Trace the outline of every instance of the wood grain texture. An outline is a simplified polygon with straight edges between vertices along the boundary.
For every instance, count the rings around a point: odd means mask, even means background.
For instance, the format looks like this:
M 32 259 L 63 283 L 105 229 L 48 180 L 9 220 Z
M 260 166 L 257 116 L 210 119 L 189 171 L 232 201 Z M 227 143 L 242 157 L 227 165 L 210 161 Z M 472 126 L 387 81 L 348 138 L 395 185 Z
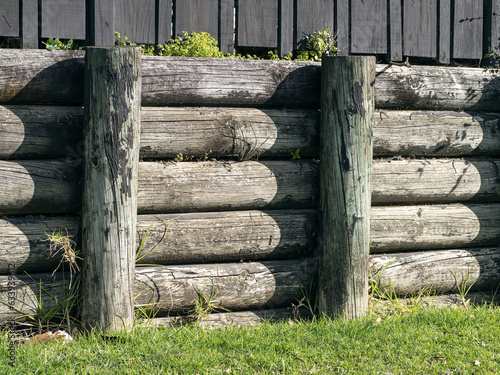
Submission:
M 451 110 L 500 111 L 500 104 L 498 100 L 500 93 L 500 75 L 475 68 L 462 68 L 427 66 L 411 67 L 391 65 L 378 65 L 377 70 L 377 77 L 375 87 L 376 107 L 380 109 L 429 109 L 433 110 L 438 109 L 442 111 Z
M 292 54 L 294 50 L 294 0 L 279 0 L 278 13 L 278 23 L 279 21 L 278 30 L 278 54 L 283 57 L 288 54 Z
M 234 39 L 235 35 L 235 28 L 234 5 L 234 0 L 220 0 L 220 29 L 219 44 L 221 52 L 225 53 L 233 53 L 235 43 Z
M 0 214 L 41 214 L 78 212 L 80 208 L 81 190 L 81 169 L 75 169 L 73 165 L 62 160 L 25 160 L 17 162 L 0 161 Z
M 327 28 L 331 34 L 335 34 L 336 33 L 334 17 L 335 5 L 333 0 L 300 0 L 296 2 L 296 24 L 295 36 L 297 47 L 297 49 L 305 49 L 307 40 L 307 36 L 317 31 L 322 31 Z
M 89 45 L 94 46 L 111 46 L 115 45 L 115 19 L 114 2 L 106 0 L 87 0 L 87 30 Z
M 79 107 L 24 106 L 11 106 L 0 106 L 0 132 L 2 136 L 0 140 L 0 159 L 7 159 L 11 160 L 20 159 L 55 158 L 78 158 L 83 150 L 83 136 L 82 132 L 83 120 L 83 109 Z
M 175 25 L 174 36 L 182 35 L 182 32 L 185 31 L 189 33 L 194 32 L 208 32 L 213 38 L 218 39 L 219 27 L 219 0 L 183 0 L 176 2 L 175 11 Z
M 370 252 L 375 253 L 386 252 L 460 248 L 467 247 L 496 246 L 500 240 L 500 204 L 464 204 L 399 206 L 371 207 L 371 239 Z
M 284 156 L 289 157 L 291 152 L 300 149 L 300 156 L 319 156 L 319 110 L 285 109 L 281 110 L 269 109 L 192 107 L 172 107 L 166 108 L 142 107 L 141 158 L 175 158 L 177 154 L 199 157 L 207 153 L 209 157 L 230 156 L 243 160 L 268 156 Z
M 41 2 L 41 37 L 46 38 L 75 39 L 86 40 L 86 24 L 85 26 L 86 4 L 84 1 L 74 0 L 45 0 Z
M 449 64 L 451 57 L 452 22 L 451 17 L 452 12 L 451 5 L 451 0 L 440 0 L 439 5 L 439 44 L 438 48 L 439 50 L 439 55 L 438 59 L 439 63 L 444 64 Z
M 158 10 L 156 15 L 157 21 L 157 32 L 155 44 L 164 44 L 168 42 L 172 37 L 172 0 L 157 0 L 157 6 Z
M 85 88 L 85 139 L 84 180 L 82 204 L 82 248 L 85 255 L 82 271 L 82 322 L 85 327 L 99 329 L 105 331 L 119 331 L 130 328 L 133 323 L 135 253 L 140 122 L 141 47 L 88 47 L 85 62 L 86 77 Z
M 19 18 L 20 10 L 20 5 L 18 0 L 2 0 L 2 8 L 0 11 L 0 35 L 5 36 L 20 36 L 20 16 Z
M 234 162 L 226 162 L 222 161 L 198 163 L 189 162 L 183 163 L 162 163 L 146 162 L 140 163 L 139 176 L 138 209 L 140 213 L 158 213 L 256 209 L 307 208 L 316 207 L 318 200 L 318 166 L 315 161 L 305 161 L 293 162 L 288 161 Z
M 114 18 L 115 30 L 135 43 L 145 43 L 154 44 L 156 40 L 155 22 L 156 16 L 156 0 L 128 0 L 126 1 L 114 1 Z
M 357 318 L 364 315 L 368 306 L 368 280 L 367 267 L 370 237 L 369 231 L 371 196 L 372 133 L 371 129 L 374 101 L 375 57 L 323 57 L 322 62 L 321 116 L 320 181 L 320 218 L 321 232 L 318 301 L 320 311 L 331 316 Z
M 317 210 L 284 210 L 262 211 L 244 211 L 157 215 L 162 221 L 146 215 L 138 215 L 138 238 L 145 239 L 138 264 L 181 264 L 268 259 L 288 259 L 312 254 L 316 246 L 318 222 Z
M 27 49 L 37 49 L 39 45 L 39 23 L 38 0 L 23 0 L 22 5 L 20 8 L 20 28 L 21 44 L 22 48 Z
M 402 42 L 403 38 L 402 33 L 402 4 L 400 0 L 389 0 L 389 32 L 390 40 L 388 44 L 389 52 L 388 54 L 390 61 L 401 61 L 403 58 L 403 47 Z
M 500 163 L 499 159 L 424 159 L 422 160 L 375 160 L 373 164 L 372 183 L 372 203 L 377 205 L 398 203 L 402 204 L 423 203 L 461 202 L 465 201 L 484 202 L 500 202 L 499 167 Z
M 438 0 L 404 0 L 403 45 L 404 47 L 403 54 L 409 56 L 432 57 L 437 57 L 437 24 L 438 4 Z
M 374 277 L 380 288 L 386 287 L 392 283 L 395 293 L 402 296 L 412 294 L 431 289 L 440 293 L 449 293 L 458 292 L 457 285 L 475 290 L 494 290 L 500 283 L 500 249 L 496 247 L 488 247 L 484 248 L 478 248 L 420 252 L 373 255 L 370 258 L 370 266 L 372 275 L 379 271 L 379 277 Z
M 320 65 L 304 62 L 260 61 L 229 59 L 195 58 L 169 58 L 144 56 L 142 62 L 143 79 L 142 96 L 142 104 L 146 106 L 181 105 L 240 106 L 293 107 L 306 108 L 310 107 L 317 108 L 319 101 L 320 75 Z
M 335 24 L 337 35 L 337 43 L 338 51 L 339 55 L 350 55 L 350 35 L 351 31 L 350 12 L 350 1 L 336 1 L 335 6 Z
M 387 35 L 388 23 L 387 0 L 383 0 L 367 2 L 363 0 L 351 0 L 351 53 L 356 54 L 383 54 L 387 53 Z
M 231 311 L 267 308 L 276 308 L 290 306 L 303 296 L 301 286 L 310 285 L 313 281 L 317 268 L 316 261 L 310 257 L 302 260 L 274 261 L 269 261 L 245 263 L 232 263 L 197 265 L 186 265 L 159 267 L 137 267 L 136 272 L 136 290 L 138 294 L 135 305 L 152 308 L 159 316 L 178 313 L 187 313 L 194 308 L 195 302 L 199 297 L 200 290 L 209 296 L 212 289 L 216 295 L 212 301 Z
M 374 155 L 381 156 L 397 155 L 410 156 L 444 157 L 482 155 L 500 155 L 500 115 L 496 113 L 474 112 L 418 111 L 400 111 L 380 110 L 375 112 L 373 121 Z
M 237 13 L 236 15 L 237 19 L 236 41 L 238 46 L 277 48 L 278 44 L 277 32 L 278 30 L 278 0 L 253 0 L 251 1 L 244 1 L 238 2 Z
M 454 11 L 453 40 L 453 58 L 458 59 L 481 59 L 484 57 L 483 50 L 483 22 L 484 18 L 483 11 L 483 2 L 468 0 L 454 0 L 455 7 Z

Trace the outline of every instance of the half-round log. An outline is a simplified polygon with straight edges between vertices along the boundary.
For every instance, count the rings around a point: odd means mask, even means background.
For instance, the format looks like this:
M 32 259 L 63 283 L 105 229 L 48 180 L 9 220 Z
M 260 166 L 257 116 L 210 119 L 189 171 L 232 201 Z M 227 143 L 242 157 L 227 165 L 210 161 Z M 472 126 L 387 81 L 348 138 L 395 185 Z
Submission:
M 374 113 L 373 124 L 373 153 L 377 156 L 391 156 L 395 155 L 410 156 L 419 156 L 444 157 L 478 155 L 500 155 L 500 113 L 468 112 L 424 111 L 403 111 L 379 110 Z
M 371 242 L 370 249 L 371 253 L 459 248 L 464 247 L 496 246 L 500 241 L 500 204 L 452 204 L 448 205 L 371 207 Z
M 497 288 L 500 283 L 500 250 L 497 246 L 487 248 L 479 248 L 421 252 L 372 255 L 370 259 L 370 266 L 373 280 L 377 283 L 378 288 L 383 288 L 388 292 L 392 289 L 396 294 L 404 296 L 426 290 L 431 290 L 441 293 L 464 291 L 470 287 L 475 290 L 486 290 Z

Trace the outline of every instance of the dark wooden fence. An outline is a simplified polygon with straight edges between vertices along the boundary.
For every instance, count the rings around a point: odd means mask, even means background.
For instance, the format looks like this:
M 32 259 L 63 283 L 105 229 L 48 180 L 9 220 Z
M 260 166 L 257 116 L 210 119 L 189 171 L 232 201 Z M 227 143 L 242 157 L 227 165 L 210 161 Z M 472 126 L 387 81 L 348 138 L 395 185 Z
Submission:
M 389 60 L 397 61 L 406 56 L 431 58 L 443 63 L 449 63 L 451 59 L 482 59 L 486 53 L 500 45 L 500 1 L 496 0 L 274 0 L 255 0 L 249 1 L 227 0 L 124 0 L 112 2 L 105 0 L 2 0 L 0 7 L 0 36 L 21 37 L 23 47 L 38 48 L 40 38 L 53 37 L 84 40 L 91 45 L 114 45 L 114 31 L 118 31 L 135 43 L 163 43 L 185 31 L 206 31 L 219 40 L 222 52 L 231 52 L 235 46 L 278 48 L 281 54 L 303 48 L 306 35 L 326 28 L 338 34 L 338 45 L 342 54 L 367 54 L 386 55 Z

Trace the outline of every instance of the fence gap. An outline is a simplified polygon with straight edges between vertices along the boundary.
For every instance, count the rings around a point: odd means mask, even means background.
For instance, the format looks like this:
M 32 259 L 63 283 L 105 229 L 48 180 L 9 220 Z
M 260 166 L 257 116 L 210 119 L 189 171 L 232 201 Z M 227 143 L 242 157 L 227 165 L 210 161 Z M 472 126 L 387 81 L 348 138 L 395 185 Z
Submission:
M 84 129 L 85 135 L 84 186 L 82 216 L 82 245 L 84 253 L 84 261 L 82 275 L 82 323 L 88 328 L 95 328 L 105 331 L 115 331 L 131 327 L 133 319 L 137 198 L 140 124 L 141 78 L 141 47 L 91 47 L 87 49 L 85 61 L 85 101 Z
M 375 57 L 326 57 L 322 59 L 320 153 L 320 211 L 321 233 L 319 268 L 319 311 L 330 316 L 355 318 L 363 316 L 368 307 L 368 278 L 369 226 L 371 198 L 372 130 L 371 125 L 374 105 Z

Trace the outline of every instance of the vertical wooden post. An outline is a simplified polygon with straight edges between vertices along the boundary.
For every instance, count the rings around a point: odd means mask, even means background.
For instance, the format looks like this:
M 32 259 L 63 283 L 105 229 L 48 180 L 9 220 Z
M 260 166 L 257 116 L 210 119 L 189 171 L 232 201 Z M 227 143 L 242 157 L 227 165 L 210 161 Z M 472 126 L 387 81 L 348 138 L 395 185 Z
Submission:
M 321 105 L 320 192 L 320 210 L 321 232 L 319 278 L 319 305 L 320 311 L 330 316 L 355 318 L 363 316 L 368 306 L 368 265 L 369 243 L 369 222 L 371 198 L 372 129 L 371 125 L 374 105 L 375 57 L 345 57 L 322 57 Z
M 87 0 L 86 7 L 86 14 L 87 16 L 86 23 L 87 41 L 90 46 L 115 46 L 115 34 L 114 11 L 114 0 Z
M 21 19 L 20 26 L 21 42 L 22 48 L 31 49 L 37 49 L 39 40 L 39 15 L 38 0 L 23 0 L 20 2 L 21 10 Z
M 133 309 L 134 295 L 137 198 L 140 123 L 141 77 L 141 47 L 89 47 L 86 52 L 85 67 L 85 145 L 83 209 L 82 214 L 82 244 L 84 252 L 84 262 L 82 274 L 82 322 L 89 328 L 95 328 L 105 331 L 115 331 L 130 327 L 133 321 Z

